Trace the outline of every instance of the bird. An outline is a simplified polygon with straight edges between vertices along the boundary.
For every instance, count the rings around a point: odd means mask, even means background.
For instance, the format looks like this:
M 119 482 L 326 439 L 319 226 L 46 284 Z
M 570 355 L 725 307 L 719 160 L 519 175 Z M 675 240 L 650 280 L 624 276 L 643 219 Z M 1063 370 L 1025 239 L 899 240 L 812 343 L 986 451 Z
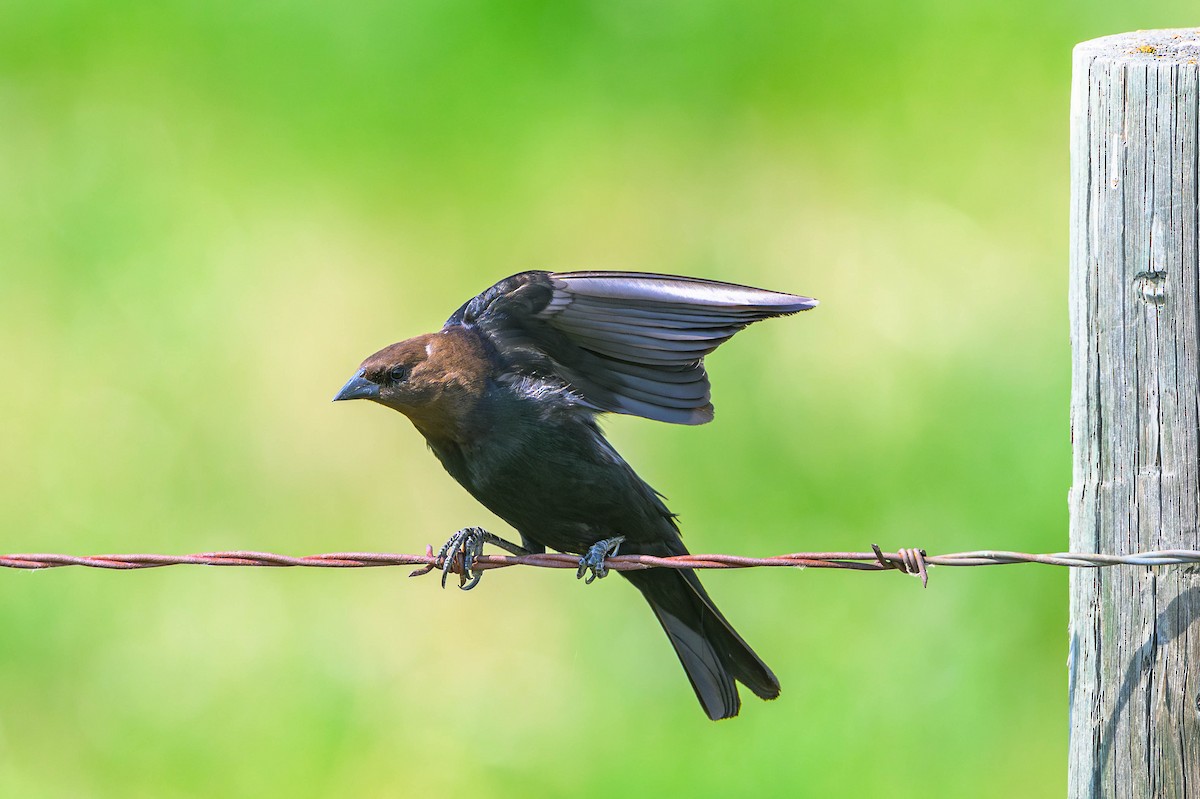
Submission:
M 604 413 L 626 414 L 673 424 L 701 425 L 714 419 L 704 357 L 751 323 L 816 307 L 814 298 L 700 278 L 628 271 L 536 271 L 506 277 L 461 306 L 439 330 L 392 344 L 367 357 L 333 400 L 367 399 L 406 415 L 448 473 L 483 505 L 519 532 L 519 546 L 475 527 L 458 532 L 441 552 L 459 558 L 473 588 L 480 575 L 471 575 L 471 562 L 488 542 L 515 554 L 544 553 L 547 548 L 581 556 L 578 576 L 605 577 L 605 557 L 620 552 L 668 557 L 687 554 L 676 518 L 662 496 L 641 479 L 605 437 L 596 419 Z M 724 617 L 692 570 L 651 569 L 618 572 L 642 593 L 673 646 L 704 712 L 713 720 L 735 717 L 741 708 L 738 682 L 765 701 L 780 696 L 780 681 Z

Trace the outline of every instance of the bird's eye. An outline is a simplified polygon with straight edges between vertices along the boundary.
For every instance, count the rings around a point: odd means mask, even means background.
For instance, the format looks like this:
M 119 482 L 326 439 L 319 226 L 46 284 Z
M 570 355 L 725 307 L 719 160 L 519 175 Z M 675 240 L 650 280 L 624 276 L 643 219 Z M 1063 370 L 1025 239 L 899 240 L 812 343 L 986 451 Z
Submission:
M 390 380 L 396 383 L 403 382 L 407 377 L 409 373 L 409 368 L 403 365 L 399 365 L 392 368 L 388 373 Z

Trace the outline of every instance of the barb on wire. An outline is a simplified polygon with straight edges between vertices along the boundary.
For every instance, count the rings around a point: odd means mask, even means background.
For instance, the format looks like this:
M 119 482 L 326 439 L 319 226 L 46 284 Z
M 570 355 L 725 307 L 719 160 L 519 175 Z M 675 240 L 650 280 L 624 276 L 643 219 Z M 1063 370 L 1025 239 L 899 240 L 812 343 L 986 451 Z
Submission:
M 884 552 L 875 544 L 870 552 L 801 552 L 761 558 L 719 554 L 693 554 L 669 557 L 642 555 L 622 555 L 606 558 L 605 565 L 616 572 L 654 568 L 693 569 L 735 569 L 765 567 L 821 568 L 866 571 L 897 571 L 918 576 L 926 586 L 929 566 L 963 567 L 1032 563 L 1079 568 L 1097 568 L 1121 565 L 1156 566 L 1179 564 L 1200 564 L 1200 550 L 1167 550 L 1115 555 L 1087 553 L 1032 554 L 1008 551 L 983 550 L 930 556 L 922 549 L 902 549 L 896 552 Z M 251 551 L 221 551 L 186 555 L 122 554 L 75 556 L 60 554 L 0 554 L 0 568 L 36 570 L 73 566 L 118 570 L 143 569 L 182 565 L 278 567 L 357 568 L 409 565 L 421 566 L 409 576 L 418 576 L 446 566 L 444 558 L 428 547 L 423 555 L 361 552 L 328 553 L 298 557 Z M 515 566 L 527 566 L 577 570 L 580 563 L 577 555 L 547 553 L 523 555 L 482 555 L 474 559 L 469 569 L 477 571 Z M 450 562 L 449 571 L 461 574 L 461 563 Z

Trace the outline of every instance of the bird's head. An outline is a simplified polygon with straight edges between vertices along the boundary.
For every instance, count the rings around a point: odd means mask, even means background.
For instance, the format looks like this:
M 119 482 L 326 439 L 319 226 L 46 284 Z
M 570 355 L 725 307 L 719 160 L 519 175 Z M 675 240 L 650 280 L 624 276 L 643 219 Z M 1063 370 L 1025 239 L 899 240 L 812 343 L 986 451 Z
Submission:
M 386 347 L 365 359 L 357 372 L 341 389 L 333 400 L 368 399 L 403 413 L 428 437 L 453 434 L 464 427 L 487 386 L 491 367 L 477 336 L 460 328 L 447 328 L 437 333 L 418 336 Z

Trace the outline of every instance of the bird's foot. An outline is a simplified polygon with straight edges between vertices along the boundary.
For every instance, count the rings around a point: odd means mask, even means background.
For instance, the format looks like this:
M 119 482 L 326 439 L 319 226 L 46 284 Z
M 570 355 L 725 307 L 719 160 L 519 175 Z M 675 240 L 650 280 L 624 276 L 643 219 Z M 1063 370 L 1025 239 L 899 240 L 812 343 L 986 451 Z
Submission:
M 478 584 L 482 576 L 482 570 L 473 572 L 472 567 L 476 559 L 482 555 L 484 545 L 490 543 L 518 556 L 529 554 L 527 550 L 478 527 L 469 527 L 458 531 L 444 544 L 438 554 L 438 558 L 441 563 L 442 578 L 441 583 L 444 589 L 449 574 L 453 571 L 459 574 L 460 590 L 470 590 Z
M 586 554 L 580 558 L 577 574 L 577 579 L 583 578 L 587 574 L 585 583 L 589 584 L 596 579 L 605 577 L 609 571 L 604 562 L 607 557 L 617 555 L 621 544 L 625 541 L 625 536 L 616 536 L 600 540 L 591 546 Z

